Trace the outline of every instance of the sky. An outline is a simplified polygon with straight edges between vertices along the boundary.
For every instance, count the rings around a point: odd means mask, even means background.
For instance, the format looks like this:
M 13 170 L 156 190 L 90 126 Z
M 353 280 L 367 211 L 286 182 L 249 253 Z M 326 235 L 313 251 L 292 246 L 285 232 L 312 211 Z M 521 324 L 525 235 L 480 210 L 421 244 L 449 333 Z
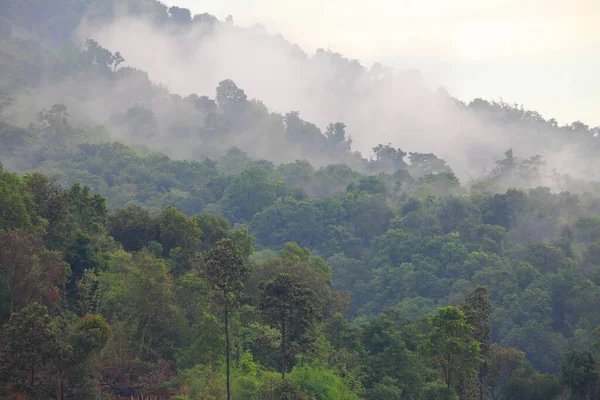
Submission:
M 271 33 L 281 33 L 287 40 L 299 44 L 308 54 L 319 48 L 328 48 L 350 58 L 359 59 L 366 67 L 377 61 L 397 70 L 418 69 L 432 87 L 445 86 L 451 94 L 466 102 L 478 97 L 522 104 L 525 108 L 539 111 L 545 118 L 556 118 L 560 124 L 580 120 L 592 126 L 600 126 L 600 24 L 594 24 L 600 17 L 600 0 L 371 0 L 367 1 L 349 0 L 162 0 L 166 4 L 189 8 L 193 14 L 207 12 L 223 19 L 232 14 L 236 24 L 246 26 L 261 24 Z

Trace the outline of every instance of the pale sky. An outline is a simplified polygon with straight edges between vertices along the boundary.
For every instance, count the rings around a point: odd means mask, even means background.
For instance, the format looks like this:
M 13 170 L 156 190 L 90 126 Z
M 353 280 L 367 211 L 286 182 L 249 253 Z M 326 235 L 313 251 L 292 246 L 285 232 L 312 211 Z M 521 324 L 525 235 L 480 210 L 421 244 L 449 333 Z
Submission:
M 433 88 L 443 84 L 456 97 L 468 101 L 475 97 L 490 99 L 503 98 L 506 102 L 523 104 L 526 108 L 539 111 L 545 118 L 556 118 L 560 124 L 580 120 L 592 126 L 600 124 L 600 0 L 316 0 L 162 0 L 166 4 L 189 8 L 193 14 L 207 12 L 222 20 L 232 14 L 237 25 L 248 26 L 260 23 L 273 33 L 280 33 L 288 40 L 298 44 L 309 53 L 320 47 L 339 52 L 349 58 L 358 58 L 366 67 L 377 61 L 395 69 L 418 69 Z

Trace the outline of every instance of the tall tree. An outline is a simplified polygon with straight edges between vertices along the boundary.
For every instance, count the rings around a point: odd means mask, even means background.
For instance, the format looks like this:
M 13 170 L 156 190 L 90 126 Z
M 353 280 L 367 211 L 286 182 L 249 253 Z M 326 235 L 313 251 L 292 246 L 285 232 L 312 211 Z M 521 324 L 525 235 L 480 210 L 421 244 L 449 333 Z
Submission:
M 479 343 L 481 362 L 478 369 L 478 378 L 479 396 L 480 400 L 487 398 L 487 394 L 485 389 L 487 386 L 486 382 L 489 363 L 489 353 L 492 340 L 491 325 L 491 318 L 492 308 L 487 295 L 487 290 L 484 286 L 478 285 L 461 304 L 460 308 L 465 315 L 467 323 L 473 327 L 473 331 L 472 335 L 473 339 Z
M 279 329 L 281 335 L 280 348 L 280 371 L 283 380 L 285 376 L 287 359 L 290 351 L 290 339 L 297 340 L 316 318 L 317 314 L 315 308 L 315 293 L 305 285 L 295 274 L 280 273 L 274 278 L 264 283 L 261 288 L 261 295 L 260 310 L 265 320 Z
M 479 343 L 472 339 L 473 329 L 467 322 L 465 315 L 461 310 L 455 307 L 450 306 L 441 309 L 431 319 L 431 323 L 433 328 L 425 344 L 425 348 L 434 358 L 441 371 L 445 384 L 449 387 L 454 387 L 459 389 L 461 375 L 465 375 L 469 372 L 474 373 L 475 369 L 479 362 Z M 464 399 L 464 394 L 460 393 L 462 400 Z
M 207 252 L 205 260 L 205 268 L 206 278 L 212 285 L 215 291 L 215 300 L 218 306 L 222 308 L 224 319 L 224 325 L 226 344 L 226 373 L 227 399 L 231 400 L 230 379 L 230 368 L 231 346 L 229 327 L 229 320 L 231 312 L 239 306 L 240 300 L 243 293 L 244 283 L 249 276 L 250 270 L 241 253 L 230 239 L 221 239 L 215 247 Z

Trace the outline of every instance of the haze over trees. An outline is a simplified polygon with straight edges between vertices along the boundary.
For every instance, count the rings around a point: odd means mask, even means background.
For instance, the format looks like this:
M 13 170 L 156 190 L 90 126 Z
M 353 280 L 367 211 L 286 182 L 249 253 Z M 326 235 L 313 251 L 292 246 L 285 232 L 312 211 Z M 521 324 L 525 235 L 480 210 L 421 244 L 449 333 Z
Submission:
M 394 73 L 377 64 L 370 69 L 327 50 L 309 56 L 296 46 L 256 28 L 241 28 L 233 22 L 148 0 L 118 2 L 95 0 L 5 0 L 0 5 L 0 398 L 99 399 L 148 395 L 172 399 L 430 400 L 599 398 L 600 292 L 600 185 L 595 179 L 599 130 L 578 122 L 563 126 L 521 107 L 478 99 L 464 105 L 442 90 L 432 92 L 410 72 Z M 195 55 L 213 53 L 216 65 L 183 76 L 191 89 L 211 85 L 206 91 L 184 93 L 153 81 L 162 62 L 176 70 L 187 47 L 191 66 Z M 132 66 L 129 53 L 140 63 L 133 31 L 151 34 L 158 48 L 172 46 L 159 61 Z M 271 87 L 255 69 L 221 68 L 232 76 L 217 77 L 215 72 L 237 55 L 240 66 L 248 56 L 273 66 Z M 226 39 L 236 49 L 219 46 Z M 259 50 L 267 42 L 274 50 Z

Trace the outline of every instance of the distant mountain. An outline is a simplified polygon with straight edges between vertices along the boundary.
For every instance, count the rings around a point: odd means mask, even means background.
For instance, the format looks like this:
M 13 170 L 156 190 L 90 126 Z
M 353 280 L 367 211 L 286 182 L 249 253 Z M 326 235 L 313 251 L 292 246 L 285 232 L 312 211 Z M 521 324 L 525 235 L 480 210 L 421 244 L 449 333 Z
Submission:
M 464 105 L 441 88 L 432 92 L 417 71 L 394 72 L 378 63 L 369 68 L 331 51 L 319 50 L 310 56 L 281 36 L 268 35 L 261 27 L 237 27 L 231 18 L 223 22 L 208 14 L 193 15 L 188 9 L 166 6 L 156 0 L 131 0 L 121 3 L 107 0 L 38 1 L 7 0 L 0 5 L 1 88 L 18 100 L 5 112 L 10 122 L 25 126 L 34 119 L 37 112 L 56 103 L 64 103 L 75 120 L 88 125 L 105 125 L 113 138 L 178 157 L 198 159 L 220 157 L 233 145 L 255 158 L 264 158 L 279 163 L 302 158 L 320 166 L 343 162 L 363 171 L 367 159 L 378 156 L 373 151 L 376 145 L 388 143 L 407 152 L 432 153 L 445 160 L 462 180 L 476 179 L 490 172 L 508 148 L 523 160 L 539 154 L 546 163 L 543 183 L 549 184 L 552 169 L 583 179 L 597 173 L 598 128 L 591 128 L 578 121 L 564 127 L 520 106 L 478 99 Z

